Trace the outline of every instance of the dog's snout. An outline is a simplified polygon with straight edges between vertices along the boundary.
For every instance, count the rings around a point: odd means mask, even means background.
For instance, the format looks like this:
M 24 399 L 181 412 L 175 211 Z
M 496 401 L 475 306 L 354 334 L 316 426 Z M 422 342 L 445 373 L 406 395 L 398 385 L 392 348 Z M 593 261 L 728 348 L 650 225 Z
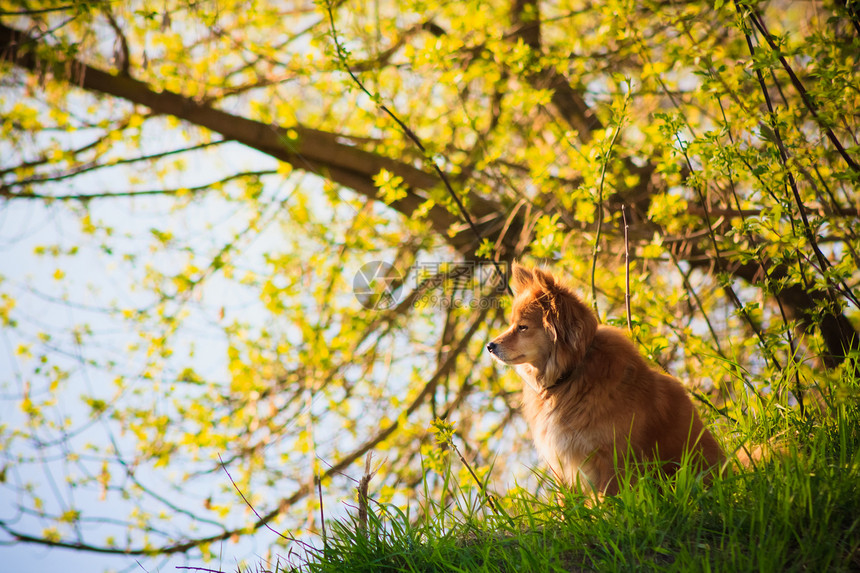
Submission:
M 487 344 L 487 350 L 491 353 L 495 354 L 497 348 L 497 344 L 495 342 L 491 342 Z

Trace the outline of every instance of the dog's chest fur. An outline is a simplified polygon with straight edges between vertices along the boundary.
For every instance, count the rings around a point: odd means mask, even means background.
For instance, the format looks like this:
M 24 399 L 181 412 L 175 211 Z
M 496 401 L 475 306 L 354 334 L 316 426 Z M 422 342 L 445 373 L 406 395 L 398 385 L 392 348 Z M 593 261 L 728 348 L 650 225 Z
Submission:
M 569 415 L 562 416 L 558 409 L 543 409 L 537 408 L 530 421 L 534 442 L 541 456 L 556 469 L 578 467 L 582 465 L 589 453 L 596 449 L 597 445 L 592 438 L 592 433 L 587 431 L 583 428 L 577 428 L 578 424 L 570 424 Z
M 578 473 L 587 459 L 596 451 L 606 446 L 611 440 L 612 430 L 610 425 L 606 424 L 606 418 L 592 406 L 588 408 L 577 399 L 576 392 L 568 392 L 565 396 L 549 395 L 540 389 L 533 377 L 526 378 L 531 373 L 517 368 L 526 383 L 523 395 L 523 414 L 530 427 L 535 445 L 541 455 L 559 477 L 569 481 Z

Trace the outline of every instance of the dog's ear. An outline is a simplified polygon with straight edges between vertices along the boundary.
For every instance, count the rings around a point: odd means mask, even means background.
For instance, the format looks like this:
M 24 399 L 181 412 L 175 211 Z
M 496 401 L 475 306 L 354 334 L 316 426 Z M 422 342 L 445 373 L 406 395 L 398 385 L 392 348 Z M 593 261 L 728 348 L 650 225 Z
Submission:
M 555 278 L 552 273 L 539 268 L 535 268 L 533 273 L 535 282 L 545 291 L 550 294 L 555 294 L 557 283 Z
M 534 273 L 528 268 L 514 262 L 511 269 L 511 287 L 515 293 L 520 293 L 527 289 L 529 285 L 533 284 L 534 280 Z
M 524 291 L 531 286 L 536 284 L 544 291 L 548 293 L 555 292 L 557 282 L 551 273 L 539 268 L 530 269 L 515 262 L 512 265 L 512 272 L 511 285 L 513 290 L 517 293 Z
M 557 357 L 560 363 L 566 362 L 565 358 L 575 363 L 582 360 L 597 331 L 598 325 L 597 316 L 571 289 L 557 283 L 555 290 L 549 297 L 549 312 L 546 312 L 544 320 L 553 326 L 549 330 L 553 335 L 554 341 L 562 348 L 566 350 L 567 357 Z
M 559 280 L 551 273 L 538 269 L 534 269 L 535 281 L 542 291 L 539 301 L 543 309 L 544 327 L 555 342 L 559 342 L 567 346 L 579 346 L 584 340 L 590 342 L 597 327 L 597 318 L 591 310 L 574 292 L 565 282 Z

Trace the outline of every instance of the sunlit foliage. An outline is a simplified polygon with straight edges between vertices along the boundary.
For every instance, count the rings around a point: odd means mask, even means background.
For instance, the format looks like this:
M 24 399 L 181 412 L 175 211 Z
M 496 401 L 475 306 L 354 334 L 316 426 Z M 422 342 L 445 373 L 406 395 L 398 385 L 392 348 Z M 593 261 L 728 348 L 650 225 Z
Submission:
M 210 556 L 213 542 L 251 537 L 267 525 L 302 538 L 320 532 L 319 505 L 342 512 L 369 450 L 384 463 L 375 481 L 374 498 L 415 505 L 442 460 L 429 425 L 438 418 L 455 420 L 466 458 L 500 490 L 526 479 L 536 459 L 516 410 L 519 381 L 486 358 L 482 346 L 506 321 L 505 294 L 489 261 L 543 263 L 568 276 L 605 321 L 628 327 L 645 355 L 685 381 L 728 444 L 747 394 L 795 416 L 810 416 L 860 346 L 857 331 L 860 128 L 860 23 L 854 2 L 501 1 L 430 3 L 422 0 L 326 3 L 207 0 L 84 2 L 0 0 L 0 318 L 4 356 L 0 368 L 0 470 L 3 540 L 121 554 Z M 393 305 L 369 305 L 354 294 L 356 273 L 371 261 L 389 262 L 400 276 Z M 222 469 L 222 462 L 258 514 L 250 513 Z M 479 271 L 465 289 L 457 270 Z

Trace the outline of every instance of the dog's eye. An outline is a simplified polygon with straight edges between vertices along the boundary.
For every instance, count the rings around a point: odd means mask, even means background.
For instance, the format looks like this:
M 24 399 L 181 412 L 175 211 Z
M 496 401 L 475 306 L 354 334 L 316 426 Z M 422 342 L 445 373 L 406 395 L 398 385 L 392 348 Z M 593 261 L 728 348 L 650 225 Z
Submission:
M 517 330 L 518 332 L 522 332 L 527 330 L 528 328 L 528 326 L 524 325 L 518 325 Z

